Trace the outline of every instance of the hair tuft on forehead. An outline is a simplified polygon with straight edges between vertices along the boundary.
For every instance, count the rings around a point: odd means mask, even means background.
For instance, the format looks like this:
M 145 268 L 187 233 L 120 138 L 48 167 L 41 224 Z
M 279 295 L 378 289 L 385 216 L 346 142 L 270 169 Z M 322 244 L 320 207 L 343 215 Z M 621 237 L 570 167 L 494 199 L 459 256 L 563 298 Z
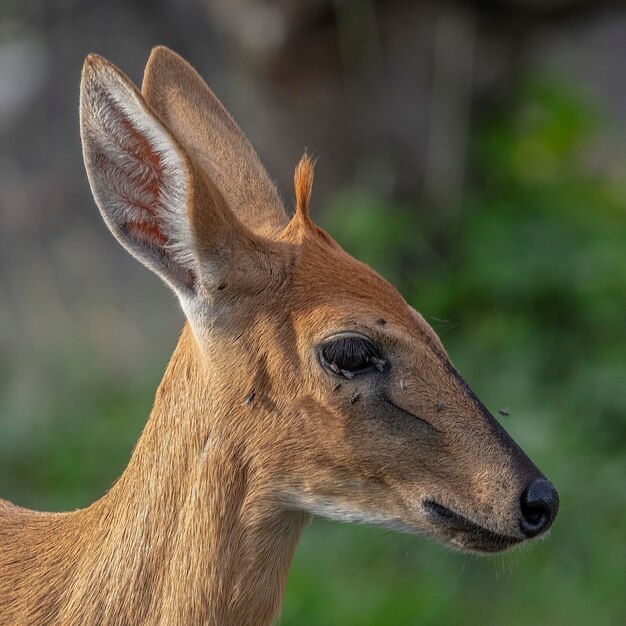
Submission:
M 296 200 L 296 214 L 300 216 L 305 222 L 309 222 L 308 207 L 311 194 L 314 175 L 314 162 L 305 151 L 295 170 L 294 180 Z

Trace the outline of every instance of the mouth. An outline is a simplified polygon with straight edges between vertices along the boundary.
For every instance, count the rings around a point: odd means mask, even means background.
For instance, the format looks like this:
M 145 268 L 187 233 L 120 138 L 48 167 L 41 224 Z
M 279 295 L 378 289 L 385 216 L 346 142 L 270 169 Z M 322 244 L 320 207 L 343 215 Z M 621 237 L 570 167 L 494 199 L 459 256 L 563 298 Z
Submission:
M 424 500 L 421 505 L 429 520 L 433 523 L 442 531 L 445 538 L 450 544 L 464 550 L 482 553 L 493 553 L 503 551 L 521 542 L 522 539 L 496 533 L 478 524 L 442 505 L 432 500 Z

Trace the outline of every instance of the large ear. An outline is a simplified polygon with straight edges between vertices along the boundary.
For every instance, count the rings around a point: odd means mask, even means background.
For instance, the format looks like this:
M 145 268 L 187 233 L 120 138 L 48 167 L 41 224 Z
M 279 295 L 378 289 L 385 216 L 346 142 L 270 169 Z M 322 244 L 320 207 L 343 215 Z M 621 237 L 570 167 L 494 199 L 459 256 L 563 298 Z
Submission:
M 252 232 L 260 235 L 271 236 L 283 228 L 288 221 L 276 188 L 270 179 L 253 148 L 239 127 L 193 67 L 178 55 L 166 47 L 155 47 L 146 65 L 142 87 L 142 93 L 147 102 L 157 113 L 192 160 L 215 184 L 238 219 Z
M 208 183 L 195 176 L 188 157 L 163 124 L 150 109 L 129 79 L 105 59 L 91 54 L 85 61 L 82 75 L 80 101 L 80 121 L 84 160 L 92 192 L 106 223 L 114 235 L 134 256 L 164 279 L 183 299 L 195 292 L 202 265 L 198 256 L 213 245 L 214 258 L 220 258 L 220 248 L 229 238 L 229 214 L 223 200 Z M 200 230 L 205 241 L 195 241 Z M 204 228 L 198 229 L 199 222 L 204 222 Z

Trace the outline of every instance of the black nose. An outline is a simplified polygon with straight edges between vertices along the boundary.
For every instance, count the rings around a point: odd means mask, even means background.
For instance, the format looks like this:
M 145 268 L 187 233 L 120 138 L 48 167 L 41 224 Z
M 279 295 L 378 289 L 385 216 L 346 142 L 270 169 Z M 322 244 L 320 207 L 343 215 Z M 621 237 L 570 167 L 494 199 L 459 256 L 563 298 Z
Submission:
M 554 520 L 557 514 L 559 506 L 559 498 L 558 493 L 550 481 L 542 477 L 534 480 L 531 483 L 522 494 L 520 501 L 521 512 L 520 527 L 525 536 L 529 538 L 535 537 L 549 528 Z

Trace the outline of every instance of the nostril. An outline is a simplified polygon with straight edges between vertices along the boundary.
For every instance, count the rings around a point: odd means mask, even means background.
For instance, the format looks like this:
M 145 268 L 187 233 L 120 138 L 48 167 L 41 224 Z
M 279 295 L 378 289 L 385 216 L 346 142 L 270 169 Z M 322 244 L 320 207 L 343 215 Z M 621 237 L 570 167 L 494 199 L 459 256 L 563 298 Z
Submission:
M 521 495 L 520 502 L 521 517 L 520 522 L 520 527 L 523 533 L 529 538 L 534 537 L 547 530 L 551 525 L 555 518 L 558 511 L 559 503 L 559 497 L 556 490 L 550 481 L 543 477 L 534 480 Z

